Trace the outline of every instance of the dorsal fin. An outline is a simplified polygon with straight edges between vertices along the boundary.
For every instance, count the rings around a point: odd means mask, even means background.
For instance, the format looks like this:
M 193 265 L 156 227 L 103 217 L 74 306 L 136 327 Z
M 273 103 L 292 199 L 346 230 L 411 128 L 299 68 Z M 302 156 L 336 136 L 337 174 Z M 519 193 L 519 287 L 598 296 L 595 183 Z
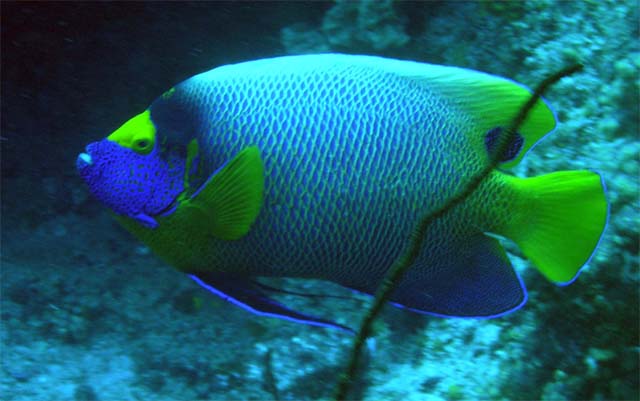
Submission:
M 462 68 L 396 60 L 390 60 L 383 63 L 384 69 L 420 83 L 432 91 L 440 94 L 450 102 L 469 114 L 475 121 L 480 131 L 469 133 L 469 135 L 484 135 L 490 130 L 498 127 L 507 128 L 520 109 L 529 98 L 532 92 L 526 87 L 511 80 L 477 71 Z M 515 158 L 501 164 L 500 168 L 509 168 L 515 166 L 532 146 L 556 127 L 556 119 L 554 113 L 544 99 L 540 99 L 528 114 L 519 131 L 524 140 L 521 150 Z

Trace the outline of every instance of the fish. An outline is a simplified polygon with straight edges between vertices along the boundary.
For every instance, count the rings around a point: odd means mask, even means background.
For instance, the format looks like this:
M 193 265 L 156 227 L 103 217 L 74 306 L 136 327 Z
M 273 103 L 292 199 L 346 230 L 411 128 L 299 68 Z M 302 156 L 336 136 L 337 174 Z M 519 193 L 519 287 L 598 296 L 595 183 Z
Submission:
M 545 98 L 538 100 L 514 135 L 503 134 L 532 92 L 523 85 L 502 77 L 468 69 L 372 56 L 329 53 L 269 58 L 221 66 L 194 76 L 172 87 L 107 137 L 87 145 L 75 164 L 90 193 L 112 211 L 119 222 L 168 264 L 180 270 L 205 289 L 253 313 L 312 325 L 351 330 L 347 325 L 292 309 L 270 296 L 273 289 L 260 282 L 265 276 L 328 280 L 357 292 L 373 295 L 389 269 L 407 247 L 418 220 L 460 194 L 495 157 L 499 163 L 469 196 L 427 227 L 418 256 L 396 286 L 388 302 L 415 312 L 444 317 L 493 318 L 515 311 L 526 303 L 527 291 L 500 241 L 504 238 L 512 240 L 541 275 L 556 285 L 571 284 L 591 259 L 605 231 L 609 211 L 604 180 L 598 172 L 587 170 L 559 171 L 525 179 L 509 173 L 540 140 L 556 128 L 557 118 Z M 507 143 L 497 146 L 502 137 Z

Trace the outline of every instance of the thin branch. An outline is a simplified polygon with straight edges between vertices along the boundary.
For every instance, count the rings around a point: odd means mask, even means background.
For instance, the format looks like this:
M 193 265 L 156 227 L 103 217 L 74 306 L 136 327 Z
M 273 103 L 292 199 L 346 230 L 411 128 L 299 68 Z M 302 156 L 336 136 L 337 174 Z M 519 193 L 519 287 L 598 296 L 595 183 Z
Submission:
M 345 399 L 357 371 L 363 347 L 367 338 L 371 335 L 372 324 L 388 300 L 393 290 L 404 274 L 414 263 L 421 249 L 424 238 L 429 225 L 466 199 L 480 184 L 500 162 L 502 156 L 516 133 L 533 107 L 547 89 L 562 78 L 578 72 L 584 67 L 580 63 L 565 68 L 547 78 L 537 87 L 528 100 L 521 108 L 508 127 L 499 138 L 497 150 L 493 155 L 490 162 L 486 167 L 473 177 L 463 191 L 451 198 L 446 204 L 424 216 L 419 222 L 411 235 L 408 248 L 395 262 L 386 274 L 375 295 L 374 301 L 363 320 L 356 336 L 345 371 L 341 375 L 334 394 L 334 400 L 341 401 Z

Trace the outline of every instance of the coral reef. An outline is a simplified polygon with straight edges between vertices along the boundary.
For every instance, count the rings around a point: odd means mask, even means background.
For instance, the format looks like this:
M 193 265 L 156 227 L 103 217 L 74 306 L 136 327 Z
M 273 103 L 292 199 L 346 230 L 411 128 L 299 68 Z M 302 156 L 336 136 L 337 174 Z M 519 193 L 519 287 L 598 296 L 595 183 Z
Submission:
M 315 29 L 307 24 L 302 23 L 283 28 L 281 35 L 282 42 L 288 54 L 296 54 L 318 52 L 325 52 L 329 50 L 356 53 L 376 53 L 390 49 L 397 49 L 406 45 L 411 40 L 404 27 L 403 18 L 396 12 L 393 0 L 365 0 L 359 1 L 337 0 L 323 17 L 320 29 Z

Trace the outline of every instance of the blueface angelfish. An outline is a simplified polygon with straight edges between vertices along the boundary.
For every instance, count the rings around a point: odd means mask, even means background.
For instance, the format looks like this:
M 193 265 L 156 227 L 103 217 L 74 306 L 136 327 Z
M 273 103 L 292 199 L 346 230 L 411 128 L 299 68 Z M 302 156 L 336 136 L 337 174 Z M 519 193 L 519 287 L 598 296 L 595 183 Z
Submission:
M 363 293 L 374 294 L 387 270 L 407 246 L 413 229 L 422 216 L 447 202 L 490 162 L 500 134 L 530 95 L 530 90 L 506 79 L 466 69 L 367 56 L 326 54 L 274 58 L 223 66 L 195 76 L 174 87 L 103 140 L 90 144 L 77 160 L 77 168 L 93 195 L 114 211 L 121 223 L 167 262 L 186 273 L 205 288 L 253 312 L 317 325 L 344 326 L 292 310 L 270 298 L 256 277 L 269 276 L 327 279 Z M 557 123 L 545 100 L 539 100 L 500 158 L 500 164 L 470 196 L 429 227 L 420 255 L 390 298 L 393 303 L 413 310 L 442 316 L 495 317 L 516 310 L 526 302 L 526 290 L 496 236 L 511 238 L 544 276 L 556 284 L 571 283 L 596 249 L 609 216 L 602 177 L 591 171 L 562 171 L 531 178 L 519 178 L 502 172 L 520 162 L 524 154 Z

